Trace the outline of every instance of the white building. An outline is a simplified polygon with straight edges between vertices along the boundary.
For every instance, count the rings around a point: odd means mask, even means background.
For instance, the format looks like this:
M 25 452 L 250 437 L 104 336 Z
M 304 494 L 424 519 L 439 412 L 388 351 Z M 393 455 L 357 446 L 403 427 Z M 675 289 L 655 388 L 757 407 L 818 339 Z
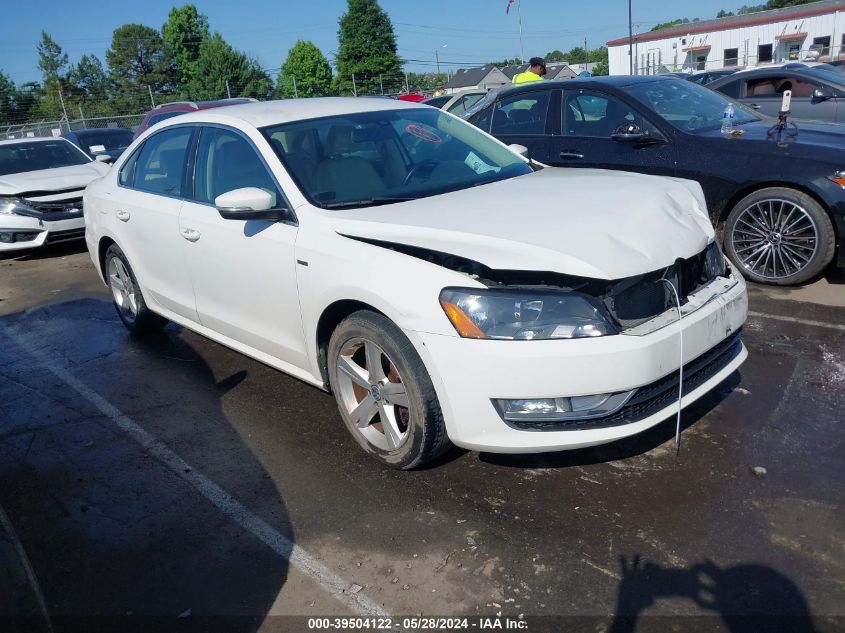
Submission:
M 821 62 L 845 58 L 845 0 L 826 0 L 787 8 L 686 23 L 633 36 L 633 42 L 626 37 L 607 42 L 610 75 L 626 75 L 632 73 L 628 49 L 633 49 L 633 74 L 658 74 L 663 72 L 709 70 L 731 67 L 745 67 L 792 60 L 816 59 Z

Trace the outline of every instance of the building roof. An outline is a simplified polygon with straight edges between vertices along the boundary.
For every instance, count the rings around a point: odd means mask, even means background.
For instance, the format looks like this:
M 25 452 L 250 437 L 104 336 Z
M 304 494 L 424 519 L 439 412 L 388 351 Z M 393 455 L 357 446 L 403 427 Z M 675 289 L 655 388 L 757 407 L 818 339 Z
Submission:
M 489 74 L 498 69 L 493 65 L 486 65 L 481 67 L 464 69 L 457 70 L 445 85 L 444 88 L 465 88 L 479 85 Z
M 546 79 L 552 79 L 564 73 L 570 76 L 577 75 L 576 71 L 572 70 L 567 62 L 564 61 L 560 62 L 547 62 L 546 65 L 547 70 Z M 514 75 L 524 72 L 528 70 L 529 66 L 528 64 L 513 66 L 505 66 L 499 69 L 509 79 L 513 79 Z M 565 72 L 570 70 L 570 73 Z
M 633 36 L 633 42 L 643 42 L 737 28 L 766 24 L 788 20 L 826 14 L 845 9 L 845 0 L 822 0 L 822 1 L 784 8 L 713 19 L 685 23 Z M 607 41 L 607 46 L 629 45 L 631 39 L 627 37 Z

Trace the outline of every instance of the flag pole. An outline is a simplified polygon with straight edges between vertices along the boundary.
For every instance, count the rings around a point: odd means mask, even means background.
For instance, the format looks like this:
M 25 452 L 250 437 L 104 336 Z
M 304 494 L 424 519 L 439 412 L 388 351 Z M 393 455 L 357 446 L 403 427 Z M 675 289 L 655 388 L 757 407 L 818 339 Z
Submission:
M 518 0 L 517 5 L 518 3 L 518 13 L 519 31 L 519 35 L 521 55 L 520 61 L 524 64 L 524 51 L 522 35 L 522 30 L 521 7 L 521 0 Z

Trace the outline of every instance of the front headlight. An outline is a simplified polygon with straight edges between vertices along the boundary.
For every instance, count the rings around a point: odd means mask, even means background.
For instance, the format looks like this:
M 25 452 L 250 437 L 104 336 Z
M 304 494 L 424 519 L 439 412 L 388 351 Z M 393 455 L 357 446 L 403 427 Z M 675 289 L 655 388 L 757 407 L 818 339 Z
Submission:
M 0 197 L 0 214 L 6 214 L 11 215 L 18 206 L 20 201 L 18 199 L 6 197 Z
M 440 295 L 440 303 L 450 321 L 461 336 L 467 338 L 511 340 L 538 340 L 583 338 L 615 334 L 616 330 L 602 305 L 587 296 L 562 290 L 445 288 Z
M 715 241 L 706 248 L 704 259 L 704 264 L 706 279 L 709 280 L 719 277 L 725 277 L 727 274 L 727 266 L 725 257 L 719 245 L 718 241 Z

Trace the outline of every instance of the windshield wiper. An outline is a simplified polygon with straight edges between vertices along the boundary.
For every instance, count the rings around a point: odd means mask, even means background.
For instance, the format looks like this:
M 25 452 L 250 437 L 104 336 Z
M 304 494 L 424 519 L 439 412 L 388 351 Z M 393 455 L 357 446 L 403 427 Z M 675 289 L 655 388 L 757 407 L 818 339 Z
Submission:
M 320 206 L 326 209 L 335 209 L 350 208 L 370 206 L 377 206 L 408 201 L 418 199 L 414 197 L 399 197 L 381 196 L 364 199 L 331 203 L 325 203 Z

